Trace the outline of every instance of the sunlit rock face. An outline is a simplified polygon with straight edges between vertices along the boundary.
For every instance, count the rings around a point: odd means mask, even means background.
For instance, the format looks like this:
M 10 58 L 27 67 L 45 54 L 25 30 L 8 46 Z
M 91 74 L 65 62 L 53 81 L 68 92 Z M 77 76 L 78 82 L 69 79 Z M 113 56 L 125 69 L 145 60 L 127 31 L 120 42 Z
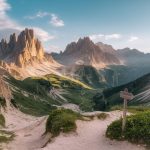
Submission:
M 44 52 L 44 49 L 41 43 L 34 35 L 34 31 L 31 29 L 25 29 L 17 36 L 15 33 L 11 35 L 8 42 L 4 39 L 1 40 L 0 45 L 0 67 L 5 69 L 6 70 L 12 75 L 18 78 L 19 77 L 24 78 L 30 76 L 39 76 L 47 74 L 56 72 L 57 70 L 60 66 L 60 64 L 56 62 L 50 54 Z
M 40 60 L 44 59 L 44 50 L 42 46 L 40 41 L 34 37 L 34 31 L 31 29 L 25 29 L 25 30 L 21 32 L 18 36 L 17 38 L 15 34 L 10 35 L 10 39 L 8 43 L 7 44 L 6 40 L 2 39 L 0 43 L 0 58 L 7 62 L 8 63 L 13 63 L 18 66 L 22 67 L 28 64 L 28 63 L 32 63 L 34 61 L 42 61 Z
M 87 65 L 93 66 L 97 68 L 102 68 L 106 66 L 106 65 L 115 64 L 120 64 L 120 61 L 115 54 L 115 50 L 112 48 L 109 52 L 104 49 L 107 49 L 106 46 L 101 47 L 98 45 L 93 43 L 89 38 L 90 37 L 86 37 L 82 39 L 80 38 L 77 42 L 73 42 L 69 44 L 68 44 L 64 52 L 60 54 L 59 59 L 57 59 L 59 62 L 65 65 L 69 65 L 78 64 Z M 110 47 L 109 48 L 110 50 Z

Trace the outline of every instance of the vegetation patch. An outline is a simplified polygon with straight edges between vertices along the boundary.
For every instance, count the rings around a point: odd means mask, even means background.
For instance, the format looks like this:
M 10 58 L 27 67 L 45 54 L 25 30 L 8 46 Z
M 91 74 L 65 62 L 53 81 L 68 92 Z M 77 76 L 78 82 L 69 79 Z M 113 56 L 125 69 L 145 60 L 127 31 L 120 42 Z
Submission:
M 47 75 L 40 77 L 30 77 L 23 80 L 17 80 L 14 78 L 10 76 L 6 79 L 8 83 L 9 83 L 13 90 L 12 91 L 13 99 L 11 100 L 11 104 L 15 107 L 21 110 L 22 112 L 36 116 L 39 116 L 48 115 L 51 110 L 56 108 L 53 106 L 60 106 L 65 103 L 67 102 L 63 100 L 65 99 L 69 102 L 67 103 L 72 103 L 78 105 L 79 105 L 80 109 L 84 111 L 91 111 L 93 108 L 93 104 L 92 97 L 96 94 L 96 90 L 92 89 L 88 86 L 77 80 L 71 79 L 67 77 L 60 76 L 52 74 L 47 74 Z M 51 95 L 50 91 L 55 88 L 54 95 L 59 93 L 61 97 L 57 96 L 56 98 Z M 63 92 L 56 92 L 60 90 L 63 89 Z
M 150 107 L 148 106 L 128 106 L 128 112 L 133 113 L 137 113 L 141 112 L 150 111 Z M 116 105 L 110 108 L 111 111 L 118 110 L 122 111 L 123 109 L 123 105 Z
M 6 106 L 6 102 L 5 98 L 0 97 L 0 106 L 5 107 Z
M 121 128 L 122 124 L 122 120 L 117 120 L 111 123 L 108 127 L 106 132 L 106 136 L 112 139 L 122 140 L 124 139 L 129 141 L 132 142 L 144 144 L 150 144 L 150 111 L 146 111 L 144 112 L 138 113 L 134 115 L 130 116 L 127 117 L 127 119 L 126 128 L 123 137 L 122 135 Z
M 46 98 L 42 100 L 42 97 L 38 97 L 38 96 L 36 97 L 32 95 L 31 95 L 28 97 L 26 97 L 22 94 L 18 92 L 19 93 L 15 92 L 14 91 L 13 97 L 14 97 L 13 101 L 11 101 L 13 105 L 19 109 L 24 113 L 29 114 L 35 116 L 40 116 L 47 115 L 50 110 L 55 109 L 55 107 L 50 104 L 53 104 L 50 99 Z
M 101 120 L 105 120 L 108 116 L 109 118 L 109 114 L 103 113 L 99 113 L 101 114 L 97 114 L 97 118 Z
M 1 127 L 5 127 L 5 119 L 3 115 L 1 113 L 0 116 L 0 125 Z
M 76 123 L 75 123 L 77 119 L 82 119 L 81 115 L 68 109 L 59 109 L 55 110 L 52 110 L 49 115 L 46 125 L 46 133 L 48 132 L 52 133 L 53 136 L 57 136 L 62 132 L 67 133 L 65 132 L 75 131 L 76 129 Z
M 105 120 L 106 118 L 109 117 L 109 114 L 106 113 L 97 113 L 97 114 L 82 114 L 84 118 L 84 120 L 90 121 L 88 119 L 92 120 L 96 118 L 101 120 Z M 89 118 L 87 119 L 87 118 Z
M 0 143 L 5 143 L 10 141 L 13 140 L 14 136 L 15 135 L 11 132 L 6 131 L 2 130 L 0 130 Z

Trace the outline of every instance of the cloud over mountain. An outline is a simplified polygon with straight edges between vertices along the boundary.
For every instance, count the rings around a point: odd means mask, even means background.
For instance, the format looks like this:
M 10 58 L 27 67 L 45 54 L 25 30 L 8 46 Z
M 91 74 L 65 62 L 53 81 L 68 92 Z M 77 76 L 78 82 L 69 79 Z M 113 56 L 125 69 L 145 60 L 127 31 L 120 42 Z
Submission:
M 106 40 L 119 39 L 122 37 L 121 34 L 115 33 L 113 34 L 107 34 L 109 35 L 105 34 L 107 35 L 103 34 L 94 34 L 89 36 L 91 40 L 96 41 L 102 40 L 102 39 Z
M 50 22 L 53 26 L 57 27 L 61 27 L 65 25 L 63 20 L 62 20 L 55 14 L 51 14 L 51 18 Z

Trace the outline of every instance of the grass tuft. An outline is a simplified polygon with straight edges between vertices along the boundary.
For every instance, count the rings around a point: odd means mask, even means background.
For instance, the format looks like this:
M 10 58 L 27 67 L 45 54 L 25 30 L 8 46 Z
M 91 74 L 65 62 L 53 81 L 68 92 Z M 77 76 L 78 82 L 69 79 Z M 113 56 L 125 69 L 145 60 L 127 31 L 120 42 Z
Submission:
M 52 133 L 53 136 L 57 136 L 62 132 L 67 133 L 65 132 L 75 131 L 76 129 L 76 125 L 75 121 L 78 119 L 82 119 L 81 115 L 68 109 L 59 109 L 55 110 L 52 110 L 49 115 L 46 125 L 46 133 L 48 132 Z
M 0 116 L 0 125 L 1 127 L 5 127 L 5 119 L 3 115 L 1 113 Z

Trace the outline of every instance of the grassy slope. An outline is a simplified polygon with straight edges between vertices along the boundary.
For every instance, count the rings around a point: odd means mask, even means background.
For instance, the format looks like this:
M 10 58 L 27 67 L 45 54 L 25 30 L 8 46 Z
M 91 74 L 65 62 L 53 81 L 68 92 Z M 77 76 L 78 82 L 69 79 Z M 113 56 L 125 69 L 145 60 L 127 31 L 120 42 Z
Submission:
M 75 74 L 76 74 L 78 79 L 83 82 L 92 87 L 97 88 L 104 88 L 113 87 L 125 84 L 134 80 L 150 72 L 149 66 L 141 65 L 143 66 L 137 65 L 133 65 L 135 66 L 129 65 L 130 66 L 118 65 L 111 65 L 107 67 L 109 68 L 100 69 L 99 71 L 94 68 L 95 67 L 90 66 L 86 66 L 82 65 L 84 66 L 78 66 L 76 69 Z
M 67 78 L 68 77 L 63 77 L 52 74 L 50 74 L 39 78 L 35 77 L 31 77 L 26 79 L 22 81 L 14 79 L 13 77 L 9 77 L 7 80 L 11 85 L 12 88 L 13 86 L 13 93 L 14 99 L 12 100 L 12 104 L 17 107 L 22 111 L 26 113 L 38 116 L 45 115 L 49 113 L 49 111 L 53 109 L 55 104 L 56 105 L 60 105 L 65 103 L 63 100 L 58 98 L 57 100 L 53 99 L 50 95 L 49 92 L 52 87 L 55 87 L 55 89 L 63 89 L 65 92 L 61 95 L 68 100 L 68 102 L 74 103 L 80 105 L 83 110 L 87 111 L 92 110 L 92 98 L 96 91 L 91 89 L 90 87 L 86 85 L 79 81 Z
M 103 80 L 103 74 L 98 72 L 94 67 L 90 66 L 83 66 L 85 65 L 78 67 L 75 72 L 76 76 L 77 75 L 79 79 L 80 80 L 84 83 L 87 83 L 85 84 L 92 86 L 90 87 L 98 88 L 102 88 L 107 87 L 107 83 L 104 81 Z
M 107 89 L 103 91 L 103 94 L 105 98 L 106 99 L 110 106 L 115 105 L 122 104 L 122 98 L 120 98 L 120 91 L 124 90 L 124 88 L 128 88 L 128 90 L 134 94 L 135 95 L 136 95 L 145 90 L 149 88 L 147 87 L 149 84 L 150 78 L 150 74 L 148 74 L 136 80 L 124 85 L 113 88 Z M 149 98 L 144 101 L 136 101 L 136 98 L 133 99 L 133 100 L 128 103 L 131 105 L 148 105 L 150 102 Z

